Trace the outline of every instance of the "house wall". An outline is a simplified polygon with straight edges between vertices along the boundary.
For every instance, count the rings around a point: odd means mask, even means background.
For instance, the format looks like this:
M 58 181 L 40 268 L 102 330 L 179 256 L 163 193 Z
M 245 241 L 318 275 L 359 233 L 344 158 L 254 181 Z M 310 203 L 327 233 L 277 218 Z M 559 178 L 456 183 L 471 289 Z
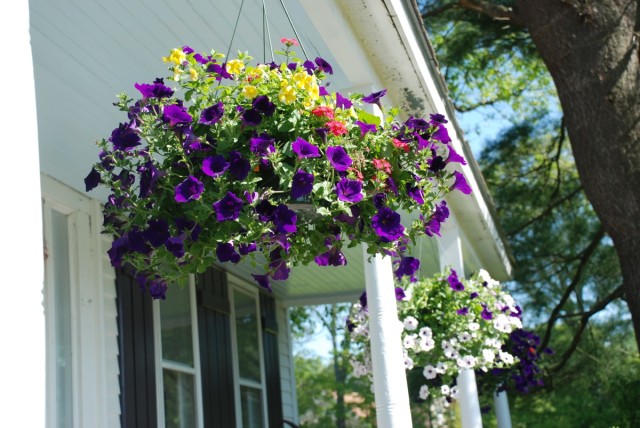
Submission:
M 110 238 L 100 233 L 102 218 L 98 202 L 90 199 L 44 174 L 41 178 L 43 198 L 44 231 L 46 258 L 45 264 L 44 307 L 47 330 L 47 426 L 54 426 L 59 419 L 60 403 L 57 386 L 61 380 L 56 378 L 59 372 L 57 365 L 56 347 L 60 345 L 60 332 L 56 330 L 57 312 L 62 307 L 55 302 L 56 287 L 68 287 L 70 296 L 68 307 L 70 319 L 68 339 L 71 345 L 70 364 L 72 376 L 70 384 L 71 420 L 75 426 L 110 427 L 119 426 L 120 407 L 119 402 L 117 322 L 114 275 L 105 252 L 110 246 Z M 67 218 L 67 237 L 55 231 L 52 218 L 57 213 Z M 68 258 L 52 251 L 62 245 L 65 238 Z M 68 268 L 68 284 L 61 284 L 62 277 L 55 271 Z

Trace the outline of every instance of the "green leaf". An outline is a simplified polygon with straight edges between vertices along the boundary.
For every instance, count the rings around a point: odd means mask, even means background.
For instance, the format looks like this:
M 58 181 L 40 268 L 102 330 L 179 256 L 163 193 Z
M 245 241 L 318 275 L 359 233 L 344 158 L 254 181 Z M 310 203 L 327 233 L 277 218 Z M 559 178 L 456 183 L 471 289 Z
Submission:
M 357 115 L 358 115 L 359 120 L 367 124 L 373 124 L 377 126 L 381 125 L 381 118 L 373 114 L 371 114 L 363 110 L 359 110 Z

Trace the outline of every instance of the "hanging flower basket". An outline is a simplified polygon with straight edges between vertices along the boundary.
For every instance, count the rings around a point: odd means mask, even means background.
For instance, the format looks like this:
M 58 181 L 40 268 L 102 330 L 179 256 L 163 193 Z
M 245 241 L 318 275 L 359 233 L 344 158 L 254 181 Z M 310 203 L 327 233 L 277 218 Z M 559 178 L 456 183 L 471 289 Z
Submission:
M 109 255 L 114 267 L 128 262 L 137 270 L 139 284 L 157 298 L 164 298 L 167 286 L 191 273 L 200 272 L 216 262 L 238 263 L 248 257 L 265 263 L 253 276 L 260 285 L 270 290 L 272 280 L 287 280 L 291 265 L 315 263 L 324 267 L 348 264 L 341 248 L 366 243 L 371 254 L 383 252 L 403 256 L 398 275 L 413 275 L 418 261 L 402 254 L 406 245 L 420 235 L 439 234 L 439 227 L 449 214 L 442 197 L 454 188 L 466 193 L 471 192 L 462 174 L 447 165 L 465 162 L 451 147 L 444 116 L 433 113 L 428 120 L 411 117 L 402 122 L 397 120 L 398 109 L 384 111 L 380 101 L 386 90 L 368 95 L 329 93 L 322 81 L 333 72 L 331 65 L 319 57 L 315 61 L 292 59 L 294 39 L 283 39 L 285 62 L 254 65 L 247 53 L 226 61 L 224 56 L 214 51 L 209 55 L 198 54 L 188 47 L 175 49 L 163 60 L 169 64 L 170 78 L 134 85 L 140 94 L 135 100 L 122 93 L 116 105 L 126 117 L 108 138 L 99 141 L 99 159 L 85 180 L 87 191 L 102 184 L 112 192 L 104 208 L 104 231 L 115 236 Z M 410 224 L 402 223 L 401 212 L 418 211 L 420 219 Z M 376 104 L 384 114 L 384 120 L 372 112 Z
M 458 396 L 456 377 L 462 369 L 478 370 L 487 373 L 494 369 L 506 369 L 517 363 L 518 359 L 503 347 L 511 333 L 522 327 L 520 309 L 509 294 L 483 270 L 468 279 L 459 278 L 455 270 L 449 270 L 430 279 L 424 279 L 413 283 L 407 288 L 405 297 L 398 302 L 398 316 L 403 325 L 402 338 L 405 368 L 416 376 L 410 376 L 410 384 L 417 384 L 418 391 L 411 391 L 415 399 L 431 401 L 435 408 L 444 409 Z M 356 377 L 368 376 L 373 383 L 369 341 L 367 300 L 364 293 L 359 302 L 353 305 L 347 325 L 355 342 L 360 344 L 363 352 L 355 355 L 352 361 L 353 373 Z

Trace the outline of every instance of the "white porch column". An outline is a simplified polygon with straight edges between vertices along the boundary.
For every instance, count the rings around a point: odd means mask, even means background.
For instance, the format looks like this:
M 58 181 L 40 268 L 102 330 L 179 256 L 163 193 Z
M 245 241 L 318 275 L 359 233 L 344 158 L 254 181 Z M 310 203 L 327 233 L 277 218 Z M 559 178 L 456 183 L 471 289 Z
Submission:
M 462 428 L 482 428 L 482 422 L 477 388 L 475 374 L 473 370 L 466 369 L 461 371 L 457 379 L 459 391 L 458 401 L 460 408 Z M 442 225 L 441 232 L 442 237 L 439 239 L 441 251 L 440 256 L 440 264 L 442 269 L 449 265 L 457 272 L 459 277 L 464 277 L 464 270 L 462 248 L 459 226 L 452 212 L 450 218 Z
M 0 354 L 0 362 L 3 369 L 2 385 L 0 389 L 0 417 L 3 426 L 43 427 L 45 423 L 45 330 L 42 301 L 43 273 L 43 253 L 42 216 L 35 92 L 33 66 L 29 32 L 29 4 L 27 0 L 13 2 L 1 2 L 0 7 L 0 39 L 5 41 L 5 57 L 11 65 L 6 64 L 0 70 L 2 83 L 3 101 L 0 105 L 3 127 L 0 139 L 3 147 L 3 162 L 0 171 L 0 182 L 3 186 L 0 216 L 2 227 L 2 250 L 0 258 L 0 271 L 2 275 L 2 293 L 0 297 L 0 334 L 3 350 Z
M 496 415 L 497 423 L 498 428 L 512 428 L 511 418 L 510 413 L 509 405 L 506 391 L 503 391 L 499 393 L 494 393 L 494 410 Z
M 369 310 L 369 325 L 377 419 L 378 428 L 406 428 L 412 426 L 408 390 L 402 349 L 400 324 L 397 315 L 397 310 L 391 258 L 377 255 L 369 262 L 365 244 L 364 249 L 364 265 L 367 299 L 367 303 Z

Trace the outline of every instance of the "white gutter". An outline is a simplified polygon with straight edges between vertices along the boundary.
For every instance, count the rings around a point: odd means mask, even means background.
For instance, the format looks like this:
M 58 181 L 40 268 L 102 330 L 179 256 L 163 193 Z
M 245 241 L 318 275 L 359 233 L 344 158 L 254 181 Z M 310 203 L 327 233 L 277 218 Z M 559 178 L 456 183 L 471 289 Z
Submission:
M 436 112 L 445 114 L 450 121 L 449 130 L 454 148 L 465 156 L 469 164 L 461 168 L 473 191 L 471 196 L 454 194 L 447 198 L 450 208 L 455 212 L 468 240 L 473 243 L 482 265 L 495 278 L 503 281 L 509 279 L 511 272 L 511 256 L 496 219 L 495 210 L 482 175 L 469 147 L 463 138 L 463 133 L 455 118 L 455 112 L 447 95 L 446 85 L 439 72 L 434 54 L 415 4 L 414 0 L 335 0 L 350 22 L 371 63 L 376 65 L 375 71 L 388 90 L 391 104 L 400 106 L 411 115 L 424 116 Z

